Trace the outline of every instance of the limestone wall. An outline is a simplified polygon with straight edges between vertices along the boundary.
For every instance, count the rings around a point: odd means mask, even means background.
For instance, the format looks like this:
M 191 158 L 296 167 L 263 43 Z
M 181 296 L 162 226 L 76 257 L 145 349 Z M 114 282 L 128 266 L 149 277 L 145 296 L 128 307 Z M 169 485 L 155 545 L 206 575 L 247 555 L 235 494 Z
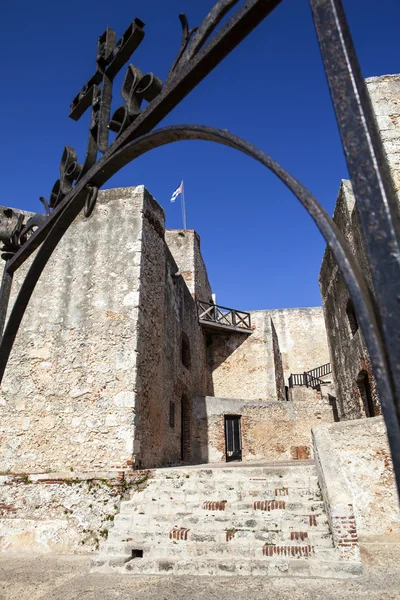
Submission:
M 208 365 L 210 376 L 207 394 L 219 397 L 239 398 L 250 400 L 260 399 L 265 400 L 273 400 L 283 396 L 277 394 L 275 371 L 273 336 L 271 318 L 274 325 L 279 346 L 285 384 L 288 385 L 288 378 L 291 373 L 300 373 L 329 362 L 329 354 L 322 307 L 256 311 L 251 312 L 253 333 L 248 336 L 241 334 L 213 335 L 208 345 Z
M 190 411 L 191 398 L 194 393 L 204 393 L 206 380 L 205 367 L 205 345 L 201 328 L 198 322 L 196 306 L 185 280 L 164 240 L 162 210 L 149 194 L 145 196 L 153 218 L 144 222 L 144 240 L 141 267 L 140 313 L 138 327 L 139 342 L 137 359 L 138 377 L 137 384 L 135 458 L 147 467 L 178 463 L 181 459 L 182 401 L 187 403 L 188 415 Z M 186 421 L 186 446 L 190 447 L 191 422 Z M 188 356 L 184 358 L 181 351 L 183 342 L 187 345 Z M 184 461 L 190 460 L 190 452 L 185 452 Z M 171 409 L 174 414 L 171 422 L 170 417 Z M 182 237 L 184 246 L 187 239 Z
M 165 230 L 165 240 L 184 280 L 193 297 L 198 300 L 207 302 L 211 301 L 211 289 L 205 265 L 200 250 L 200 238 L 196 232 L 192 230 Z
M 331 360 L 333 366 L 339 415 L 340 419 L 355 419 L 372 414 L 376 415 L 381 413 L 377 389 L 363 335 L 349 312 L 349 295 L 331 252 L 327 247 L 324 255 L 319 276 L 319 280 L 328 335 Z M 381 136 L 397 192 L 400 188 L 400 75 L 386 75 L 367 79 L 366 81 L 375 112 Z M 344 235 L 358 261 L 372 293 L 374 292 L 363 240 L 360 222 L 350 181 L 342 181 L 335 208 L 333 219 Z M 368 406 L 364 383 L 367 377 L 370 390 L 371 401 Z
M 39 282 L 26 312 L 2 385 L 0 400 L 0 470 L 16 472 L 43 472 L 73 468 L 77 470 L 119 469 L 175 463 L 181 460 L 181 405 L 183 396 L 188 404 L 188 414 L 193 393 L 204 394 L 206 384 L 204 339 L 197 317 L 196 305 L 164 239 L 164 212 L 143 186 L 101 191 L 95 209 L 89 220 L 79 215 L 59 244 Z M 190 423 L 186 422 L 187 443 L 190 448 Z M 16 290 L 24 272 L 19 270 L 16 279 Z M 192 234 L 190 243 L 199 251 L 198 243 Z M 207 279 L 204 272 L 198 285 L 205 286 Z M 188 356 L 183 361 L 183 342 Z
M 136 472 L 124 479 L 117 477 L 115 473 L 62 473 L 10 475 L 0 475 L 0 552 L 83 553 L 90 553 L 98 550 L 100 541 L 104 540 L 113 524 L 114 518 L 119 511 L 120 501 L 146 485 L 148 472 Z
M 391 170 L 396 190 L 400 198 L 400 90 L 400 74 L 394 74 L 392 75 L 385 75 L 366 79 L 368 90 L 372 101 L 385 151 Z
M 362 419 L 320 426 L 313 428 L 315 454 L 324 486 L 324 494 L 336 507 L 337 511 L 344 510 L 350 503 L 354 512 L 358 535 L 361 541 L 367 542 L 378 541 L 380 536 L 385 536 L 385 541 L 400 541 L 400 512 L 391 459 L 383 417 L 375 417 L 370 419 Z
M 0 470 L 17 472 L 47 472 L 72 468 L 84 470 L 123 468 L 132 459 L 134 432 L 134 406 L 136 390 L 136 356 L 144 187 L 100 191 L 96 209 L 88 220 L 80 214 L 57 247 L 36 287 L 26 312 L 2 383 L 0 401 Z M 14 295 L 23 273 L 20 269 L 15 278 Z
M 196 425 L 193 437 L 193 462 L 222 462 L 226 461 L 225 448 L 224 415 L 241 415 L 242 461 L 283 460 L 312 457 L 312 448 L 311 427 L 322 422 L 333 422 L 332 408 L 315 393 L 311 401 L 298 403 L 275 401 L 268 402 L 209 397 L 198 397 L 194 399 L 193 410 L 193 421 Z
M 332 255 L 331 251 L 327 248 L 325 252 L 319 276 L 319 280 L 330 350 L 330 354 L 335 382 L 338 412 L 341 419 L 356 419 L 369 415 L 369 410 L 363 398 L 358 384 L 363 374 L 367 374 L 370 385 L 374 414 L 379 414 L 381 409 L 379 403 L 375 380 L 372 373 L 372 369 L 364 338 L 356 320 L 351 321 L 351 303 L 347 289 Z M 368 269 L 363 241 L 361 237 L 359 217 L 355 207 L 355 201 L 350 181 L 342 181 L 333 217 L 339 228 L 343 232 L 358 260 L 372 290 L 372 284 Z

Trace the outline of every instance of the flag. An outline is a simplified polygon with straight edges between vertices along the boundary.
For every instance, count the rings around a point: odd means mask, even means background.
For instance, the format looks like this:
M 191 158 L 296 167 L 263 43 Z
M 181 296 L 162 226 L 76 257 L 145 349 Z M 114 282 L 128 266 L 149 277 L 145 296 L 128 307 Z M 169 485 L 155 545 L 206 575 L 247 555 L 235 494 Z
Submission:
M 174 192 L 171 197 L 170 201 L 173 202 L 175 202 L 176 198 L 182 193 L 183 187 L 183 180 L 180 185 Z

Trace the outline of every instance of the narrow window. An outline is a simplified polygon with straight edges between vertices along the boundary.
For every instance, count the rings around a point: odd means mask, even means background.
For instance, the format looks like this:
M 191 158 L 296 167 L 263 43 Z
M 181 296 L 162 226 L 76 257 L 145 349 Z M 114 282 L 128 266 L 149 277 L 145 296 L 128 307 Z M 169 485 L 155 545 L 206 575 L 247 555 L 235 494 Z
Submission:
M 169 426 L 172 428 L 176 427 L 175 426 L 175 403 L 172 401 L 170 401 L 169 406 Z
M 346 312 L 348 321 L 349 329 L 349 330 L 353 336 L 357 331 L 359 327 L 358 321 L 356 315 L 352 301 L 349 299 L 346 306 Z
M 181 356 L 182 364 L 188 369 L 190 369 L 191 364 L 191 360 L 190 345 L 188 336 L 184 333 L 182 333 L 181 352 Z

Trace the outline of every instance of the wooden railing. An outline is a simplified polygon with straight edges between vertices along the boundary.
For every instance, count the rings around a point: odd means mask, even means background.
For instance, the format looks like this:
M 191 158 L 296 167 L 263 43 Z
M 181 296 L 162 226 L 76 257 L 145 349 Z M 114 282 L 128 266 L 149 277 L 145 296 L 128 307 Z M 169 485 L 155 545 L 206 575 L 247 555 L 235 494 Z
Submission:
M 291 374 L 289 378 L 289 387 L 292 388 L 296 386 L 303 386 L 310 387 L 314 389 L 324 382 L 321 378 L 326 375 L 330 374 L 332 372 L 331 363 L 327 363 L 323 365 L 309 371 L 298 374 Z
M 251 324 L 251 320 L 250 313 L 220 306 L 207 302 L 198 301 L 197 306 L 199 322 L 203 325 L 215 328 L 228 329 L 248 333 L 252 333 Z

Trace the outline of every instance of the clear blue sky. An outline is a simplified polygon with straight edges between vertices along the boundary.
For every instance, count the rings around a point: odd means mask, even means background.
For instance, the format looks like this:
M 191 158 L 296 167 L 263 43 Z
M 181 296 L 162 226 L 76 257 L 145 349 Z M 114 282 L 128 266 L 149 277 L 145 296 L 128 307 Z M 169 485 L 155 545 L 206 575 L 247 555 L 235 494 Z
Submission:
M 191 27 L 197 25 L 213 4 L 213 0 L 118 0 L 83 0 L 78 4 L 41 0 L 3 0 L 1 11 L 3 46 L 2 79 L 2 204 L 34 211 L 42 210 L 38 196 L 48 197 L 57 175 L 63 147 L 67 144 L 76 148 L 82 161 L 87 139 L 87 117 L 77 123 L 68 118 L 69 104 L 94 70 L 97 38 L 108 24 L 120 36 L 136 15 L 146 23 L 146 37 L 131 60 L 144 72 L 151 71 L 164 80 L 180 42 L 179 12 L 186 12 Z M 230 149 L 204 142 L 184 142 L 153 151 L 124 168 L 105 187 L 144 184 L 166 211 L 168 228 L 182 227 L 179 203 L 171 204 L 168 199 L 183 178 L 185 183 L 188 225 L 199 233 L 211 283 L 219 304 L 245 309 L 312 306 L 320 304 L 317 278 L 325 243 L 308 215 L 276 178 L 250 159 Z M 307 0 L 285 0 L 231 55 L 170 114 L 163 124 L 196 123 L 216 126 L 242 136 L 269 153 L 310 189 L 331 214 L 340 181 L 347 173 Z M 398 0 L 344 0 L 345 6 L 365 77 L 399 72 L 399 38 L 400 4 Z M 114 106 L 121 104 L 119 77 L 114 86 Z

